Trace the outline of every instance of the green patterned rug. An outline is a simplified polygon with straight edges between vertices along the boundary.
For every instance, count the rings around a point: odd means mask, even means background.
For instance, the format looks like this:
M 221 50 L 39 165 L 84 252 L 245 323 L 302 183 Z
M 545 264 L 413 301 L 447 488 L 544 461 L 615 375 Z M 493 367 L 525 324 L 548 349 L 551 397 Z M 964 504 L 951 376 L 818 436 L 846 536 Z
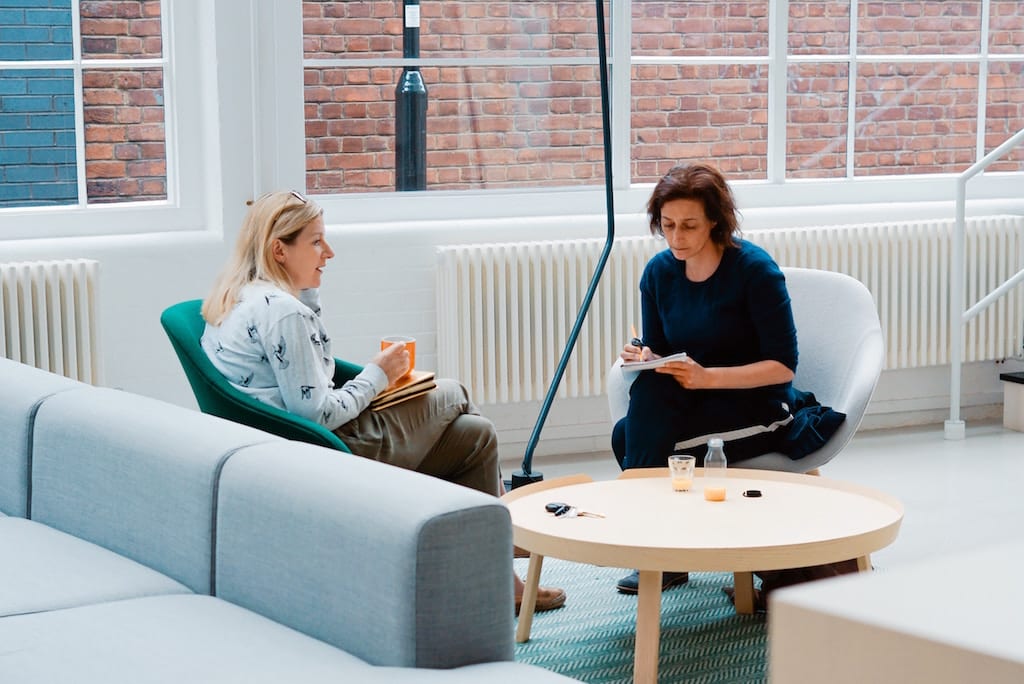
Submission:
M 533 664 L 590 683 L 624 683 L 632 681 L 636 609 L 636 597 L 618 594 L 613 585 L 629 570 L 603 568 L 546 558 L 543 567 L 541 584 L 564 587 L 568 598 L 563 609 L 534 615 L 530 642 L 515 645 L 516 661 Z M 725 573 L 691 573 L 689 583 L 668 590 L 662 594 L 659 683 L 750 683 L 766 681 L 766 620 L 763 615 L 738 616 L 720 587 L 732 583 L 732 575 Z M 516 570 L 525 577 L 527 560 L 515 560 Z

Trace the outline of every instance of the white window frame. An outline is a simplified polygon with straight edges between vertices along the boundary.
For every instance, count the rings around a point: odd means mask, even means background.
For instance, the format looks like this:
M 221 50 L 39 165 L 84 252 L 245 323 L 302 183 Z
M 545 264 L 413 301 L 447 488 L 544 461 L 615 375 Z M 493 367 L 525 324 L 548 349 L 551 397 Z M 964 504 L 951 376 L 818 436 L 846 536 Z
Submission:
M 770 53 L 763 61 L 770 64 L 769 177 L 763 181 L 738 180 L 733 183 L 742 210 L 762 210 L 784 216 L 787 209 L 814 206 L 852 207 L 873 205 L 875 211 L 917 211 L 921 203 L 953 202 L 957 174 L 941 174 L 815 179 L 785 179 L 786 89 L 786 63 L 811 59 L 787 57 L 788 0 L 769 0 Z M 317 195 L 316 199 L 324 206 L 328 224 L 344 225 L 461 219 L 604 214 L 604 185 L 559 189 L 537 189 L 399 192 Z M 614 201 L 616 213 L 642 213 L 652 184 L 630 184 L 629 116 L 624 123 L 614 112 L 630 112 L 630 66 L 646 59 L 630 54 L 631 0 L 614 0 L 608 25 Z M 986 173 L 972 181 L 970 198 L 1010 202 L 1019 207 L 1020 188 L 1024 172 Z M 286 73 L 301 73 L 302 59 L 295 63 L 294 53 L 302 50 L 301 29 L 297 35 L 283 35 L 278 26 L 278 52 L 274 60 L 279 78 Z M 305 146 L 291 143 L 291 152 L 275 146 L 280 159 L 301 155 L 301 175 L 295 162 L 289 162 L 291 187 L 304 187 Z M 848 55 L 828 55 L 830 61 L 855 57 L 855 44 Z M 680 58 L 677 63 L 717 61 L 704 58 Z M 983 155 L 983 127 L 978 132 L 979 157 Z M 284 53 L 292 53 L 292 66 L 285 68 Z M 301 1 L 292 0 L 293 10 L 301 13 Z M 990 0 L 983 0 L 985 21 Z M 855 13 L 858 0 L 851 0 L 851 13 Z M 387 63 L 401 65 L 402 60 L 391 60 Z M 980 123 L 984 125 L 982 105 Z M 267 4 L 274 0 L 256 0 Z M 276 86 L 265 83 L 272 91 Z
M 47 68 L 72 69 L 75 83 L 75 108 L 79 203 L 74 205 L 0 208 L 0 241 L 147 233 L 198 228 L 203 223 L 204 175 L 190 170 L 207 168 L 204 162 L 201 88 L 180 86 L 185 83 L 200 84 L 205 54 L 197 45 L 197 37 L 209 35 L 210 9 L 200 0 L 161 0 L 162 57 L 158 59 L 81 59 L 78 3 L 72 5 L 74 32 L 74 57 L 72 61 L 50 63 Z M 83 106 L 81 94 L 82 68 L 128 66 L 140 68 L 155 65 L 162 66 L 168 199 L 136 202 L 85 204 L 85 175 Z M 17 62 L 2 62 L 0 66 L 9 69 L 25 68 Z

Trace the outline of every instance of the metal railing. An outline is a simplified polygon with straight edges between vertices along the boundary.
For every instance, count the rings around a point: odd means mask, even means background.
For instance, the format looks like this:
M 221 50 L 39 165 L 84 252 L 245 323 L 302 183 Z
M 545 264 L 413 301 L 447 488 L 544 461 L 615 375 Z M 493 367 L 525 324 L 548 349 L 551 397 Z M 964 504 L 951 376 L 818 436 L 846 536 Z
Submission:
M 968 309 L 964 309 L 966 283 L 964 257 L 966 246 L 965 230 L 966 218 L 966 185 L 969 180 L 1024 141 L 1024 129 L 1022 129 L 958 176 L 956 191 L 956 216 L 952 254 L 951 315 L 950 325 L 951 343 L 950 416 L 944 425 L 945 439 L 963 439 L 965 435 L 965 422 L 960 419 L 962 362 L 965 330 L 966 324 L 1024 279 L 1024 269 L 1018 272 Z

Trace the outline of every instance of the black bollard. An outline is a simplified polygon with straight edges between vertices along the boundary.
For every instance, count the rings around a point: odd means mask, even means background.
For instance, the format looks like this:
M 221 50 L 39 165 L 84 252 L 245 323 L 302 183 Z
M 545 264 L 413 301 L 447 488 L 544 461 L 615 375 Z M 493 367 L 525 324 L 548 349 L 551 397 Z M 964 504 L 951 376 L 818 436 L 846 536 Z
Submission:
M 427 90 L 417 65 L 404 68 L 395 91 L 396 116 L 395 121 L 395 147 L 396 191 L 426 190 L 426 124 Z M 418 0 L 403 0 L 403 58 L 419 58 L 420 9 Z

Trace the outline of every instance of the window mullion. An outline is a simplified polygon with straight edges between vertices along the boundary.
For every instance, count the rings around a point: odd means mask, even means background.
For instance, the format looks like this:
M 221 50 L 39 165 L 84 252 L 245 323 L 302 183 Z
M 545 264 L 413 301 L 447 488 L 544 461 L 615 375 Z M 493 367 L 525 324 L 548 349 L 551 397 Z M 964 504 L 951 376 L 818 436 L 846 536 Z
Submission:
M 74 4 L 71 14 L 72 26 L 72 68 L 73 78 L 76 166 L 77 205 L 82 208 L 86 207 L 88 203 L 86 169 L 86 149 L 84 115 L 84 102 L 83 65 L 81 43 L 80 2 Z
M 858 66 L 858 54 L 857 47 L 859 34 L 858 27 L 858 18 L 859 0 L 851 0 L 850 13 L 850 26 L 848 62 L 848 92 L 846 156 L 846 178 L 850 179 L 854 177 L 855 165 L 856 110 Z
M 172 15 L 172 3 L 168 0 L 160 0 L 161 26 L 161 47 L 160 64 L 162 71 L 164 142 L 166 192 L 168 202 L 175 206 L 179 205 L 181 199 L 179 177 L 177 124 L 176 81 L 174 66 L 175 60 L 170 57 L 174 51 L 174 43 L 171 33 L 174 23 Z
M 979 51 L 980 55 L 978 81 L 978 103 L 976 143 L 976 160 L 981 160 L 986 154 L 985 142 L 987 111 L 987 94 L 989 63 L 989 44 L 990 0 L 982 0 L 981 11 L 981 27 Z
M 787 125 L 788 41 L 788 27 L 789 5 L 788 0 L 770 0 L 769 4 L 768 79 L 767 179 L 769 183 L 784 184 L 786 175 Z
M 632 60 L 631 48 L 632 40 L 631 10 L 632 0 L 611 3 L 610 99 L 613 188 L 617 190 L 628 190 L 632 184 L 631 163 L 631 148 L 632 106 L 631 102 Z

